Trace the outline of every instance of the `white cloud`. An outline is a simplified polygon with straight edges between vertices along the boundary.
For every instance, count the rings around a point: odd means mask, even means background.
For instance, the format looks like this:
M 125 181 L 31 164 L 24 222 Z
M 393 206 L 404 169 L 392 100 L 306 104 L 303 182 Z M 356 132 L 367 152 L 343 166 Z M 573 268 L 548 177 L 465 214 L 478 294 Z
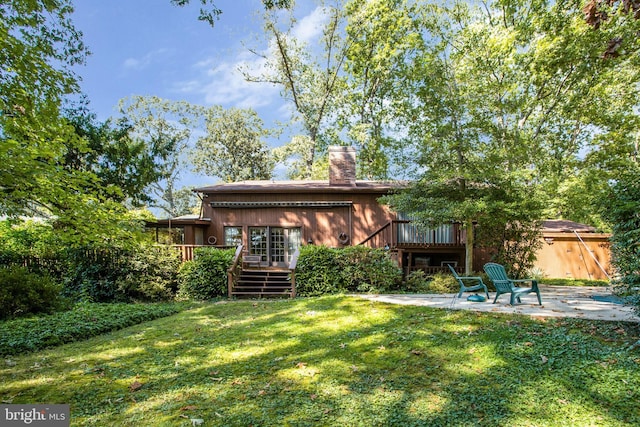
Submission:
M 292 32 L 292 36 L 303 43 L 312 43 L 319 38 L 328 18 L 326 11 L 322 7 L 317 7 L 308 15 L 298 20 L 298 21 Z
M 257 109 L 261 107 L 273 105 L 272 114 L 277 116 L 281 119 L 288 119 L 291 115 L 290 107 L 282 105 L 282 99 L 280 95 L 281 88 L 271 83 L 259 83 L 246 81 L 243 72 L 253 76 L 262 76 L 268 74 L 267 63 L 267 58 L 272 57 L 276 44 L 271 40 L 267 47 L 257 55 L 245 49 L 231 57 L 221 58 L 210 57 L 201 59 L 194 63 L 192 67 L 195 77 L 191 79 L 179 82 L 174 85 L 174 90 L 181 93 L 202 96 L 204 101 L 208 105 L 218 105 Z M 302 43 L 314 44 L 320 36 L 328 16 L 323 8 L 318 7 L 305 16 L 299 19 L 292 30 L 292 36 Z
M 259 73 L 264 66 L 264 61 L 256 57 L 252 59 L 245 59 L 241 54 L 229 60 L 215 61 L 211 59 L 200 61 L 194 66 L 199 75 L 194 79 L 181 82 L 175 85 L 175 90 L 182 93 L 198 94 L 203 97 L 204 101 L 207 105 L 215 105 L 232 106 L 242 108 L 258 108 L 271 104 L 279 95 L 279 89 L 271 84 L 250 82 L 246 81 L 240 69 L 249 70 L 253 73 Z
M 170 51 L 167 49 L 159 49 L 152 51 L 139 58 L 134 58 L 132 57 L 128 58 L 123 62 L 122 67 L 126 70 L 130 70 L 139 71 L 144 69 L 151 65 L 154 62 L 158 61 L 158 57 L 159 58 L 166 55 Z

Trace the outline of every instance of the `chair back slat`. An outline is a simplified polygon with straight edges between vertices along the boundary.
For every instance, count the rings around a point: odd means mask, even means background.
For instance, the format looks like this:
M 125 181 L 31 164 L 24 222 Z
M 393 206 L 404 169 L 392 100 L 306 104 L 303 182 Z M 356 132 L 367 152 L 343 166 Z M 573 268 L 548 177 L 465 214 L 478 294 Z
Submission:
M 495 303 L 500 295 L 504 293 L 511 293 L 510 304 L 514 305 L 516 301 L 520 303 L 520 296 L 529 293 L 535 292 L 537 296 L 539 305 L 542 305 L 541 297 L 539 288 L 535 279 L 531 279 L 519 280 L 519 282 L 526 281 L 531 281 L 531 287 L 529 288 L 515 286 L 514 280 L 510 280 L 503 265 L 495 263 L 488 263 L 484 265 L 484 269 L 489 278 L 493 283 L 496 289 L 496 296 L 493 303 Z
M 501 292 L 511 292 L 513 285 L 509 279 L 503 266 L 499 264 L 495 263 L 488 263 L 484 265 L 484 269 L 490 279 L 493 283 L 497 290 Z

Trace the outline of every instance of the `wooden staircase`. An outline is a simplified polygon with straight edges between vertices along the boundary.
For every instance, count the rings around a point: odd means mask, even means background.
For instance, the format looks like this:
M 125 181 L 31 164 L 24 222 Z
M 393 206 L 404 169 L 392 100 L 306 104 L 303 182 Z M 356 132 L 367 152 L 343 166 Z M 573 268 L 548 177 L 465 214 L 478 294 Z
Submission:
M 284 269 L 243 269 L 239 276 L 235 285 L 231 291 L 231 296 L 237 297 L 248 298 L 279 297 L 293 297 L 293 285 L 290 277 L 291 271 Z

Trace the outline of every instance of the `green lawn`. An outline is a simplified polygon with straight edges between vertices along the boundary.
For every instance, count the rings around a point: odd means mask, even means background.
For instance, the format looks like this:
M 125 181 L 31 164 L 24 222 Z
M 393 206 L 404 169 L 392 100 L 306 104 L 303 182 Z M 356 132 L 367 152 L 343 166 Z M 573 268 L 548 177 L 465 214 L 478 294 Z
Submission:
M 417 426 L 422 425 L 445 426 L 635 426 L 640 425 L 640 351 L 629 346 L 640 338 L 639 325 L 578 320 L 542 320 L 495 314 L 388 305 L 355 298 L 338 296 L 278 301 L 238 301 L 207 304 L 180 313 L 84 341 L 26 355 L 5 357 L 0 368 L 0 396 L 3 403 L 69 403 L 72 411 L 72 425 L 121 426 L 191 426 L 203 419 L 202 426 Z

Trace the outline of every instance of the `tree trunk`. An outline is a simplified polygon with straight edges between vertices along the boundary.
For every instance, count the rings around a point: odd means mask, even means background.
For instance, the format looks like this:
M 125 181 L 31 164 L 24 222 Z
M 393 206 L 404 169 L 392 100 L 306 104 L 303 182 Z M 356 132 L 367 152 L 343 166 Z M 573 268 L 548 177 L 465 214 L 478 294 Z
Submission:
M 465 224 L 466 237 L 465 246 L 465 274 L 470 276 L 473 272 L 473 261 L 474 239 L 474 232 L 473 221 L 469 219 Z

